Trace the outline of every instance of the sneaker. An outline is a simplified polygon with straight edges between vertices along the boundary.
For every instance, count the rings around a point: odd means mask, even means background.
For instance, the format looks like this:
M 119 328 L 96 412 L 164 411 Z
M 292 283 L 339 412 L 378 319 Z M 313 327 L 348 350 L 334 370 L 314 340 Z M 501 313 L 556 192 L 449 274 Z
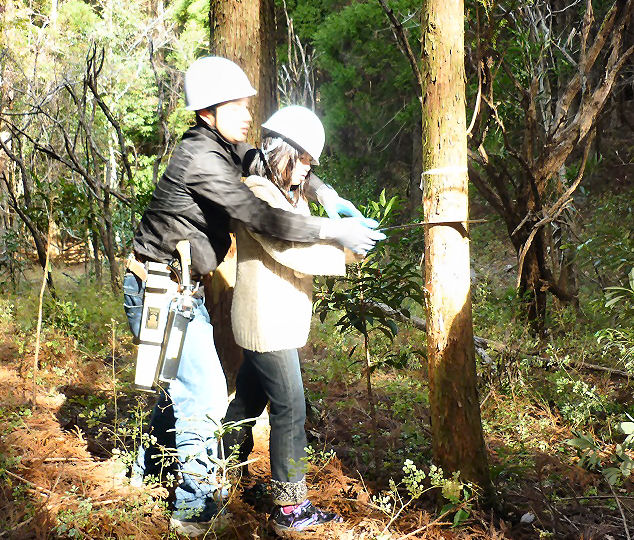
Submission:
M 229 523 L 232 516 L 223 507 L 219 510 L 217 502 L 214 499 L 208 498 L 204 510 L 194 515 L 192 511 L 182 510 L 175 510 L 170 519 L 170 529 L 182 535 L 189 537 L 196 537 L 205 535 L 211 530 L 218 531 L 226 527 Z
M 182 535 L 193 538 L 205 535 L 211 530 L 216 531 L 226 527 L 229 523 L 230 514 L 224 513 L 213 518 L 212 520 L 203 522 L 195 521 L 180 520 L 175 518 L 170 518 L 170 529 Z
M 315 507 L 309 500 L 305 500 L 289 514 L 285 513 L 280 506 L 277 506 L 270 516 L 270 522 L 272 527 L 277 534 L 283 536 L 289 533 L 307 531 L 317 526 L 330 522 L 341 522 L 344 520 L 335 513 L 325 512 Z

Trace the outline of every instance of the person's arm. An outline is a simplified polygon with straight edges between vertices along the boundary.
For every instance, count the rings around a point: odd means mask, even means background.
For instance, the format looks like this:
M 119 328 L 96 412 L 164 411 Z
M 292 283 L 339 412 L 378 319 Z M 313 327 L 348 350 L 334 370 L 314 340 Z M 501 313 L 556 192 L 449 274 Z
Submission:
M 260 150 L 245 142 L 236 143 L 236 153 L 241 160 L 242 168 L 242 176 L 246 177 L 253 174 L 252 166 L 257 160 L 261 160 L 262 156 Z
M 334 188 L 324 182 L 312 172 L 311 172 L 305 185 L 305 191 L 309 199 L 321 203 L 329 218 L 336 219 L 342 215 L 361 218 L 363 217 L 360 211 L 349 201 L 340 197 Z
M 308 275 L 345 275 L 345 267 L 346 257 L 343 249 L 333 244 L 324 242 L 308 243 L 298 243 L 279 240 L 272 237 L 259 234 L 247 229 L 248 233 L 256 240 L 270 257 L 277 262 L 297 272 Z M 251 189 L 255 196 L 274 207 L 279 207 L 283 202 L 283 197 L 277 188 L 267 180 L 259 177 L 251 176 L 245 183 Z
M 308 176 L 304 185 L 304 191 L 308 199 L 314 202 L 319 202 L 317 193 L 319 189 L 325 186 L 327 187 L 325 183 L 312 171 L 310 171 Z
M 284 240 L 303 242 L 317 241 L 324 219 L 310 216 L 301 216 L 279 209 L 275 209 L 253 195 L 250 189 L 241 182 L 235 166 L 228 156 L 218 151 L 209 151 L 193 160 L 185 177 L 188 186 L 202 203 L 212 211 L 219 206 L 232 218 L 241 222 L 256 232 L 271 235 Z
M 334 221 L 330 219 L 299 215 L 279 209 L 274 209 L 266 203 L 254 196 L 250 189 L 240 181 L 239 174 L 229 157 L 218 151 L 209 151 L 193 160 L 185 177 L 187 184 L 197 198 L 212 211 L 216 207 L 222 208 L 231 217 L 243 223 L 256 232 L 270 235 L 283 240 L 302 242 L 313 242 L 319 240 L 331 240 L 358 253 L 363 253 L 371 250 L 376 241 L 386 238 L 384 234 L 367 227 L 362 221 L 353 218 Z

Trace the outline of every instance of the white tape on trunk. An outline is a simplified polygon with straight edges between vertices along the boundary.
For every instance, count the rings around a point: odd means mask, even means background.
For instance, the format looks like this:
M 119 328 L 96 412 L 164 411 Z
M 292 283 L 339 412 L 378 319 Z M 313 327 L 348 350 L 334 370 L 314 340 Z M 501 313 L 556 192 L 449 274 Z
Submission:
M 446 175 L 450 174 L 467 173 L 467 166 L 457 165 L 443 167 L 430 169 L 421 173 L 421 178 L 420 189 L 423 190 L 423 183 L 425 175 Z

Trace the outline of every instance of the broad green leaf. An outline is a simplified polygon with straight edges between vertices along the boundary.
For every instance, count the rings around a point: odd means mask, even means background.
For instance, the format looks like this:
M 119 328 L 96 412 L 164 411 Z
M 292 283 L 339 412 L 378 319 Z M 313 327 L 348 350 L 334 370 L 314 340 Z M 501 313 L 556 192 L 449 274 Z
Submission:
M 460 526 L 463 522 L 467 520 L 469 516 L 469 512 L 463 508 L 462 508 L 458 510 L 454 516 L 453 522 L 453 526 L 455 527 Z
M 596 448 L 595 442 L 583 436 L 578 438 L 569 439 L 565 441 L 568 445 L 572 446 L 581 450 L 594 449 Z
M 395 322 L 391 320 L 387 320 L 386 323 L 387 325 L 390 329 L 392 333 L 396 336 L 398 333 L 398 327 Z
M 611 467 L 603 470 L 602 473 L 607 482 L 611 485 L 614 486 L 618 481 L 621 476 L 621 471 L 619 468 Z

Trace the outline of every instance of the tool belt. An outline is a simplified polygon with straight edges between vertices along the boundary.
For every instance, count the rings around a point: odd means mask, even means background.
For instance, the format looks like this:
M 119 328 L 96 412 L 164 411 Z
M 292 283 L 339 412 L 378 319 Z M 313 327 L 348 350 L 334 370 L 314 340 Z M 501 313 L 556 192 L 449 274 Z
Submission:
M 155 263 L 151 260 L 133 253 L 131 253 L 127 258 L 124 263 L 126 270 L 128 270 L 138 277 L 142 282 L 146 282 L 148 274 L 147 269 L 147 263 L 152 261 L 154 265 L 160 264 L 165 266 L 165 271 L 169 271 L 169 265 L 162 263 Z M 196 298 L 202 298 L 203 294 L 202 285 L 203 277 L 196 274 L 191 276 L 191 280 L 194 285 L 194 292 L 193 296 Z M 176 281 L 173 277 L 172 280 Z
M 128 257 L 125 262 L 125 268 L 131 272 L 138 277 L 141 281 L 145 282 L 147 279 L 147 270 L 143 261 L 142 263 L 133 252 Z

